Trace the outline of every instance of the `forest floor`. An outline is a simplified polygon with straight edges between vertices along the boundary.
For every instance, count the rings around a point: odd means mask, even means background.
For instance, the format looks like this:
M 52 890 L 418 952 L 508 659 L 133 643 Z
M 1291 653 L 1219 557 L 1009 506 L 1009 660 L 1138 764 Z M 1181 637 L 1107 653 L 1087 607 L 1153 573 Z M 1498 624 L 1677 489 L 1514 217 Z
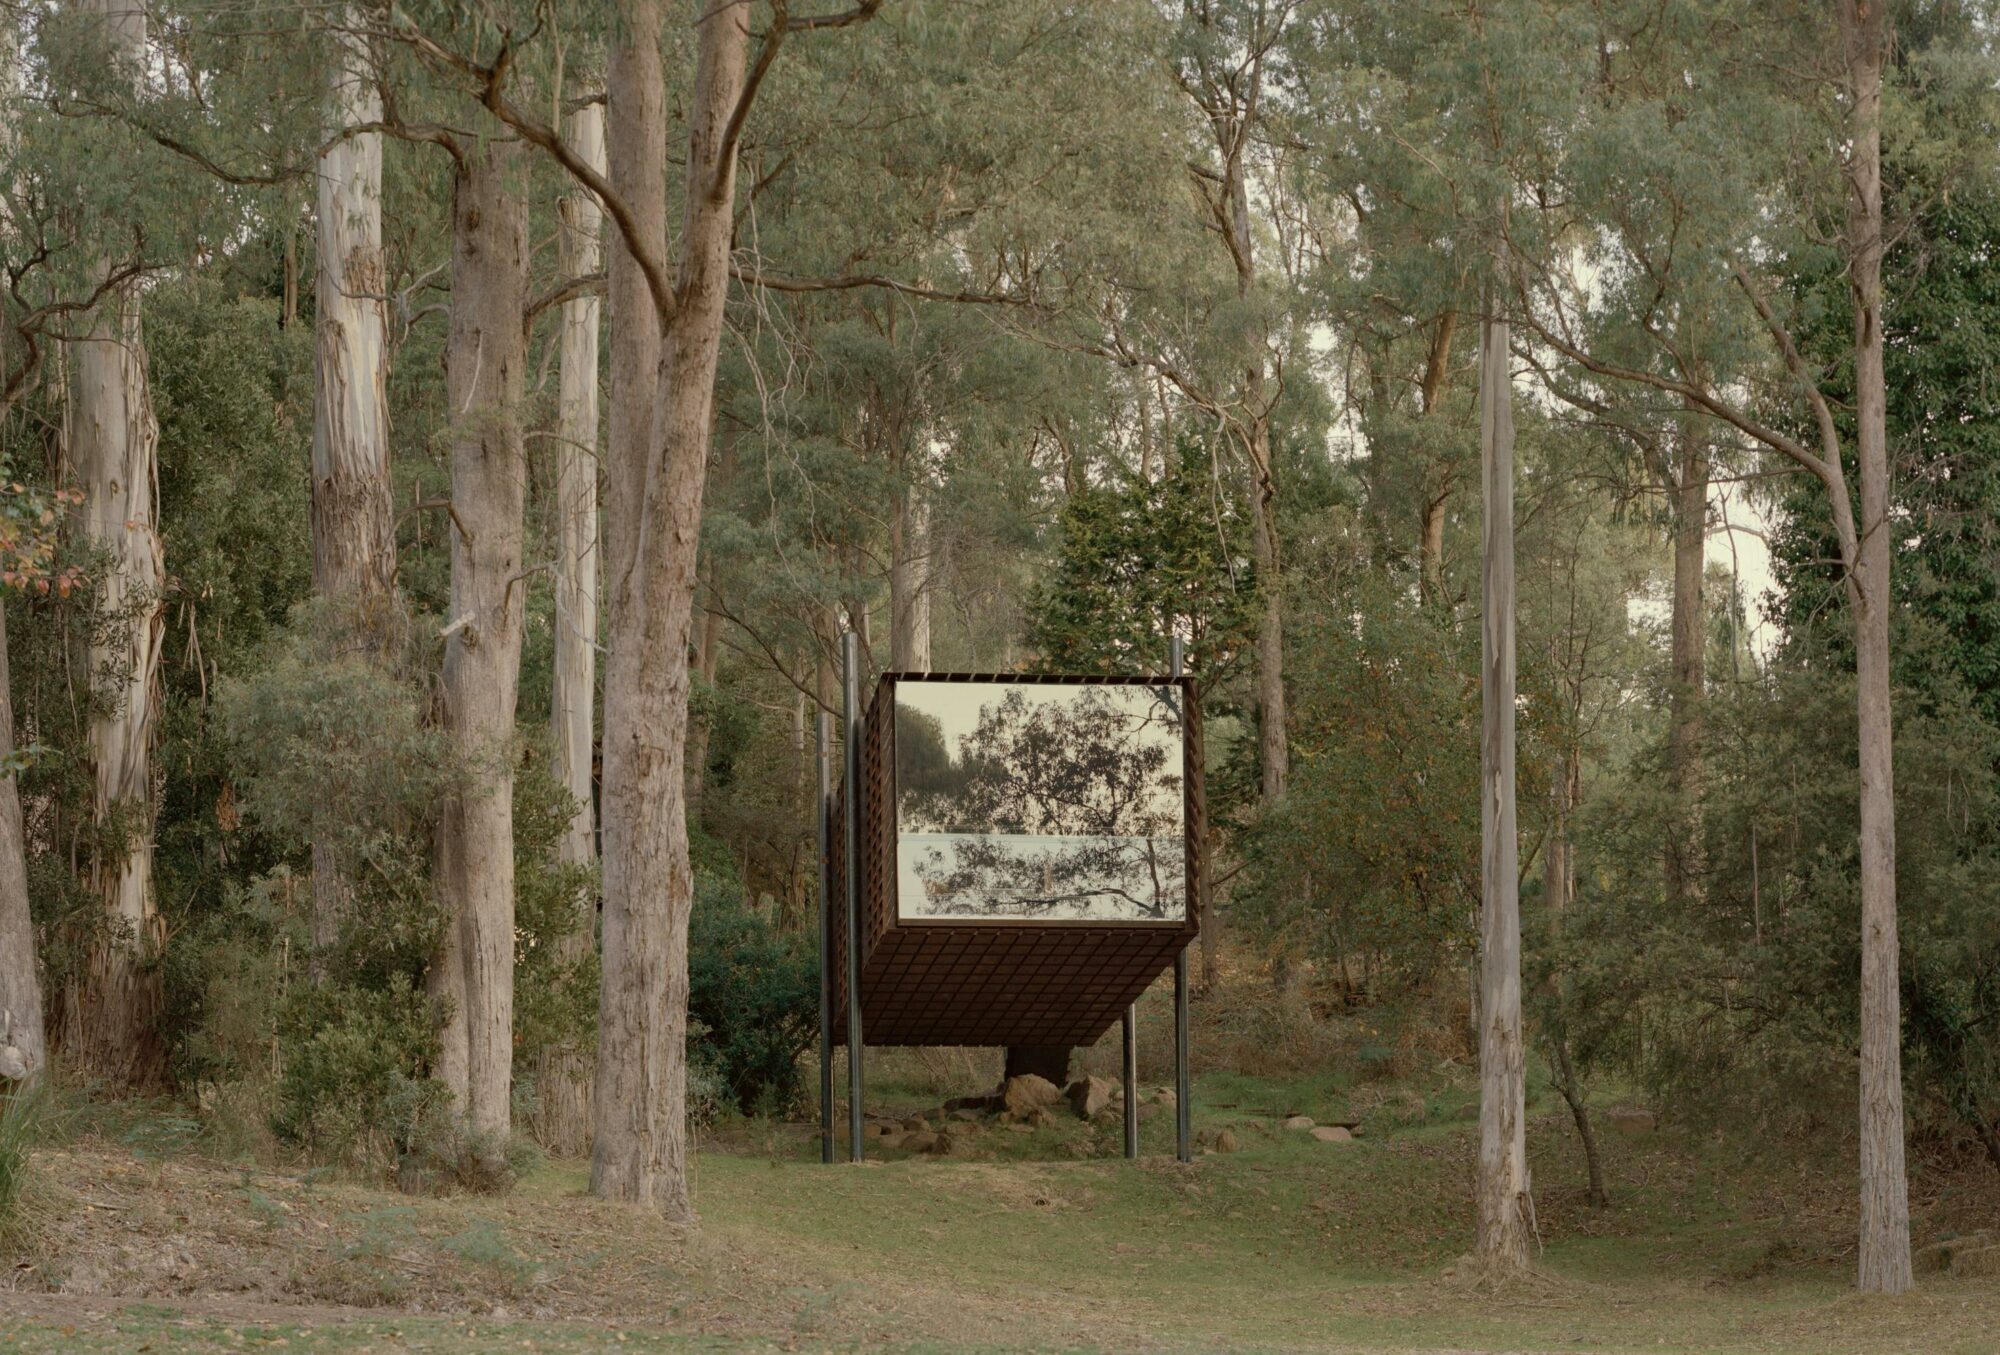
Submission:
M 37 1153 L 30 1235 L 0 1267 L 0 1350 L 28 1352 L 287 1350 L 333 1351 L 1142 1350 L 1909 1352 L 1957 1355 L 2000 1351 L 2000 1280 L 1925 1275 L 1916 1294 L 1888 1301 L 1854 1295 L 1851 1163 L 1828 1171 L 1822 1152 L 1760 1151 L 1671 1128 L 1629 1137 L 1605 1130 L 1611 1206 L 1588 1205 L 1574 1130 L 1549 1102 L 1535 1112 L 1530 1139 L 1542 1260 L 1534 1279 L 1500 1295 L 1479 1292 L 1453 1266 L 1468 1248 L 1476 1125 L 1468 1089 L 1214 1074 L 1197 1081 L 1196 1128 L 1232 1131 L 1240 1150 L 1174 1163 L 1168 1114 L 1146 1121 L 1142 1161 L 1120 1161 L 1116 1128 L 1066 1119 L 1027 1135 L 988 1128 L 955 1155 L 822 1167 L 809 1125 L 746 1121 L 711 1133 L 697 1162 L 698 1228 L 685 1234 L 586 1195 L 583 1163 L 547 1162 L 504 1197 L 409 1197 L 327 1173 L 228 1162 L 138 1112 Z M 1919 1243 L 2000 1221 L 2000 1173 L 1969 1163 L 1916 1173 Z M 1286 1113 L 1360 1121 L 1362 1138 L 1332 1145 L 1278 1126 Z M 883 1078 L 879 1107 L 909 1113 L 937 1107 L 936 1087 Z

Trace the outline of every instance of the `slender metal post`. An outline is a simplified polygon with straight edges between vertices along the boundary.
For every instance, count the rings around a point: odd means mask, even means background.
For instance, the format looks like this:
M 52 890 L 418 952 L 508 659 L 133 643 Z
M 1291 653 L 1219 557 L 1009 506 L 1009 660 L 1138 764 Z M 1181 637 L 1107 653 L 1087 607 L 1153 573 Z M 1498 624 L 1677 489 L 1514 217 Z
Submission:
M 1127 1159 L 1136 1159 L 1139 1155 L 1136 1029 L 1136 1005 L 1129 1005 L 1122 1016 L 1122 1073 L 1124 1104 L 1124 1149 Z
M 833 946 L 830 888 L 830 804 L 831 800 L 830 715 L 823 709 L 818 712 L 816 727 L 816 819 L 819 869 L 818 880 L 820 988 L 819 1020 L 821 1152 L 823 1164 L 834 1161 L 834 1076 L 832 1060 L 832 1005 L 833 977 L 831 973 Z
M 1191 1161 L 1191 1104 L 1189 1062 L 1189 995 L 1187 951 L 1184 947 L 1176 952 L 1174 967 L 1175 1022 L 1176 1124 L 1177 1159 L 1182 1162 Z M 1184 663 L 1183 641 L 1179 634 L 1174 634 L 1170 646 L 1170 672 L 1176 680 L 1183 675 Z M 1182 710 L 1183 735 L 1185 739 L 1187 726 L 1186 711 Z M 1184 908 L 1193 907 L 1194 900 L 1184 897 Z M 1196 825 L 1184 825 L 1184 831 L 1193 831 Z
M 850 1162 L 863 1161 L 864 1073 L 864 1043 L 860 989 L 861 967 L 860 815 L 862 718 L 860 713 L 858 637 L 851 630 L 842 636 L 844 747 L 844 844 L 846 908 L 846 980 Z

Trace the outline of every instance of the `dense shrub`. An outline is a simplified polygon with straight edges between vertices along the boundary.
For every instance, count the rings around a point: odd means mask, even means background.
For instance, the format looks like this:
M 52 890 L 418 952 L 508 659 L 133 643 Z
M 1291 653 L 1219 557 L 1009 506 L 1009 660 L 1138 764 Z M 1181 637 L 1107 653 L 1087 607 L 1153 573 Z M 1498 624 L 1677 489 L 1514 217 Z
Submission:
M 690 1017 L 701 1028 L 698 1042 L 691 1033 L 691 1062 L 717 1078 L 736 1108 L 751 1112 L 780 1109 L 792 1102 L 800 1092 L 799 1057 L 817 1037 L 819 977 L 816 948 L 806 932 L 781 932 L 767 915 L 751 906 L 734 878 L 706 871 L 698 873 L 689 944 Z

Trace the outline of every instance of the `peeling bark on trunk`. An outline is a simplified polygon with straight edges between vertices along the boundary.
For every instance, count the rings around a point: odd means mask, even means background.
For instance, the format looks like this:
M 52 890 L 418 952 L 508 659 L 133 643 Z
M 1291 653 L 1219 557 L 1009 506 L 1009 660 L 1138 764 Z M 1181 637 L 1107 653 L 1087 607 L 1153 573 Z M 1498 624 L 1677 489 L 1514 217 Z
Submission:
M 521 577 L 525 462 L 519 412 L 525 378 L 526 200 L 518 143 L 495 139 L 462 148 L 454 180 L 452 302 L 446 364 L 447 395 L 453 418 L 451 600 L 442 684 L 444 723 L 466 781 L 443 805 L 436 841 L 436 880 L 452 926 L 436 965 L 436 992 L 455 1000 L 445 1020 L 440 1073 L 453 1091 L 488 1168 L 500 1167 L 510 1126 L 513 1015 L 514 873 L 512 794 L 518 673 L 526 589 Z
M 1518 847 L 1515 790 L 1515 728 L 1516 662 L 1514 624 L 1513 432 L 1508 324 L 1491 316 L 1483 322 L 1480 383 L 1484 510 L 1484 605 L 1482 619 L 1482 960 L 1479 996 L 1481 1102 L 1477 1189 L 1477 1261 L 1496 1276 L 1518 1273 L 1529 1267 L 1532 1203 L 1525 1151 L 1525 1053 L 1522 1034 Z
M 687 113 L 686 191 L 674 309 L 660 326 L 659 367 L 650 440 L 612 444 L 613 482 L 621 493 L 638 485 L 627 529 L 613 535 L 611 645 L 607 661 L 604 766 L 604 957 L 592 1188 L 597 1195 L 649 1205 L 671 1221 L 691 1221 L 686 1113 L 687 938 L 692 885 L 688 854 L 684 770 L 689 684 L 687 660 L 700 522 L 735 202 L 735 153 L 725 131 L 743 90 L 748 46 L 748 7 L 703 8 L 698 14 L 699 52 Z M 638 0 L 628 8 L 610 83 L 613 172 L 651 240 L 664 195 L 633 179 L 648 174 L 664 142 L 658 0 Z
M 10 773 L 0 778 L 0 1045 L 11 1045 L 19 1051 L 31 1078 L 45 1065 L 47 1055 L 42 1000 L 37 968 L 37 952 L 25 867 L 25 842 L 17 777 Z M 0 763 L 11 758 L 15 750 L 14 726 L 4 607 L 0 607 Z
M 311 524 L 315 588 L 370 651 L 379 651 L 395 589 L 396 556 L 389 463 L 385 273 L 381 240 L 382 135 L 366 131 L 338 141 L 320 155 L 317 169 L 316 390 L 311 476 Z M 360 39 L 336 35 L 337 64 L 330 75 L 333 122 L 344 128 L 380 122 L 382 112 L 368 53 Z M 313 843 L 312 951 L 315 970 L 337 941 L 351 891 L 346 879 L 351 868 L 332 841 Z
M 80 523 L 84 540 L 107 560 L 95 603 L 101 621 L 89 650 L 94 705 L 89 744 L 99 845 L 88 866 L 89 884 L 103 904 L 97 934 L 92 938 L 79 991 L 65 1002 L 65 1035 L 76 1069 L 116 1085 L 145 1088 L 160 1081 L 164 1053 L 156 1026 L 163 996 L 153 962 L 165 938 L 152 879 L 153 781 L 150 757 L 158 700 L 157 674 L 164 622 L 162 549 L 156 526 L 158 430 L 152 407 L 137 285 L 127 282 L 105 297 L 93 314 L 87 337 L 75 343 L 69 447 L 84 498 Z M 146 14 L 124 0 L 86 0 L 79 8 L 98 17 L 118 62 L 138 79 L 147 53 Z
M 604 877 L 599 1035 L 593 1093 L 593 1194 L 655 1206 L 661 1202 L 663 1176 L 685 1165 L 667 1160 L 660 1109 L 669 1049 L 664 908 L 644 891 L 654 882 L 612 825 L 624 812 L 616 777 L 626 774 L 612 752 L 627 716 L 616 653 L 642 640 L 634 630 L 638 532 L 648 471 L 661 344 L 660 315 L 633 251 L 621 231 L 608 239 L 607 292 L 610 315 L 610 382 L 605 477 L 605 585 L 610 648 L 606 663 L 601 842 Z M 664 85 L 659 53 L 662 17 L 659 0 L 640 0 L 627 8 L 625 30 L 608 54 L 608 181 L 627 204 L 644 245 L 657 258 L 665 257 Z
M 1912 1287 L 1901 1053 L 1889 625 L 1891 560 L 1881 271 L 1883 248 L 1881 157 L 1882 70 L 1887 39 L 1881 0 L 1842 0 L 1840 16 L 1855 129 L 1847 167 L 1849 280 L 1854 309 L 1855 417 L 1860 516 L 1847 582 L 1856 631 L 1860 781 L 1860 858 L 1862 897 L 1860 1091 L 1860 1211 L 1858 1285 L 1864 1292 L 1901 1293 Z
M 556 773 L 577 806 L 558 848 L 560 863 L 586 866 L 597 858 L 592 771 L 595 729 L 595 674 L 598 625 L 598 363 L 601 301 L 594 295 L 569 299 L 562 307 L 556 469 L 554 494 L 556 559 L 554 663 L 551 729 Z M 590 1051 L 564 1045 L 543 1051 L 536 1070 L 535 1134 L 549 1152 L 574 1158 L 590 1151 Z M 601 208 L 591 194 L 578 190 L 561 204 L 561 275 L 581 278 L 597 272 L 601 263 Z M 605 168 L 604 109 L 594 103 L 571 115 L 567 138 L 580 156 L 601 174 Z M 575 927 L 559 944 L 562 958 L 571 964 L 585 960 L 596 950 L 597 909 L 594 892 L 577 897 Z

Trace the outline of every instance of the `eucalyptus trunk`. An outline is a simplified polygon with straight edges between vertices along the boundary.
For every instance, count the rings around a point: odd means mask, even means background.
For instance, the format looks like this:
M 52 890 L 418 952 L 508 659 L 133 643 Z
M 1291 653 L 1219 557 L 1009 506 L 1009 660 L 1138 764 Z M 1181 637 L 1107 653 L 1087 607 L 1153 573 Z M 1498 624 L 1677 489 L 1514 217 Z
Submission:
M 18 780 L 10 769 L 0 776 L 0 1046 L 11 1045 L 19 1054 L 31 1078 L 47 1063 L 43 1006 L 37 967 L 37 951 L 25 866 L 25 842 Z M 4 603 L 0 605 L 0 771 L 10 766 L 15 751 L 13 714 Z
M 700 521 L 735 208 L 736 154 L 727 130 L 745 85 L 749 14 L 744 6 L 697 9 L 699 49 L 689 98 L 685 204 L 672 309 L 660 308 L 659 359 L 651 438 L 612 443 L 612 482 L 620 493 L 637 484 L 629 519 L 612 531 L 610 652 L 607 659 L 604 765 L 604 950 L 592 1187 L 595 1194 L 651 1205 L 671 1221 L 691 1221 L 686 1113 L 687 943 L 692 881 L 688 852 L 684 771 L 689 689 L 688 655 Z M 613 179 L 643 218 L 635 223 L 648 243 L 664 237 L 663 194 L 634 179 L 634 161 L 658 160 L 664 140 L 664 83 L 658 62 L 659 0 L 636 0 L 627 10 L 610 78 Z
M 452 413 L 451 594 L 441 689 L 444 724 L 460 770 L 460 781 L 443 805 L 436 837 L 436 883 L 451 922 L 433 975 L 433 990 L 447 1000 L 438 1073 L 455 1094 L 476 1147 L 490 1169 L 499 1167 L 510 1129 L 515 885 L 512 803 L 515 715 L 526 586 L 522 576 L 524 456 L 520 414 L 526 363 L 523 317 L 527 271 L 527 212 L 519 143 L 495 138 L 458 149 L 453 189 L 452 303 L 446 357 L 446 391 Z
M 601 301 L 595 294 L 572 297 L 562 308 L 555 487 L 555 621 L 551 729 L 556 774 L 576 805 L 556 852 L 561 864 L 587 866 L 596 860 L 593 771 L 598 603 L 598 366 Z M 591 1060 L 587 1051 L 565 1041 L 543 1050 L 536 1071 L 535 1134 L 546 1149 L 565 1157 L 589 1152 Z M 601 268 L 601 208 L 591 193 L 577 190 L 561 203 L 561 272 L 567 278 L 588 277 Z M 579 156 L 597 172 L 605 171 L 604 106 L 590 103 L 569 118 L 568 139 Z M 573 964 L 587 961 L 597 945 L 595 892 L 581 892 L 574 902 L 578 916 L 558 944 L 562 959 Z
M 311 475 L 312 556 L 315 589 L 336 609 L 335 622 L 369 638 L 363 648 L 380 653 L 394 597 L 396 560 L 389 464 L 385 271 L 381 237 L 382 136 L 373 131 L 353 133 L 327 147 L 317 164 L 316 387 Z M 348 907 L 350 866 L 336 842 L 324 836 L 313 844 L 311 939 L 316 969 L 336 942 Z M 333 122 L 343 130 L 379 123 L 382 111 L 367 50 L 359 38 L 337 34 L 330 92 Z
M 0 1044 L 15 1047 L 30 1077 L 46 1063 L 45 1019 L 37 965 L 37 948 L 25 869 L 25 839 L 17 778 L 8 770 L 0 779 Z M 19 97 L 16 19 L 10 14 L 0 16 L 0 157 L 11 153 Z M 15 749 L 4 601 L 0 598 L 0 772 L 10 765 Z M 0 238 L 11 232 L 5 195 L 0 193 Z M 8 371 L 7 333 L 0 332 L 0 374 Z
M 926 483 L 920 474 L 900 493 L 891 522 L 891 668 L 906 672 L 926 672 L 931 670 L 931 624 L 930 500 Z
M 1483 323 L 1480 379 L 1482 464 L 1484 487 L 1484 604 L 1482 616 L 1482 959 L 1478 1008 L 1481 1088 L 1476 1257 L 1482 1268 L 1497 1275 L 1520 1273 L 1528 1268 L 1532 1205 L 1525 1149 L 1525 1052 L 1523 1038 L 1515 758 L 1516 661 L 1513 496 L 1514 429 L 1511 408 L 1509 325 L 1491 315 Z
M 1889 627 L 1891 558 L 1881 269 L 1883 252 L 1881 153 L 1882 74 L 1887 38 L 1881 0 L 1842 0 L 1840 15 L 1854 128 L 1847 167 L 1849 282 L 1854 311 L 1855 419 L 1860 516 L 1846 582 L 1856 630 L 1860 782 L 1861 956 L 1859 1288 L 1866 1292 L 1900 1293 L 1912 1287 L 1901 1062 Z
M 1560 936 L 1575 889 L 1575 848 L 1569 838 L 1570 818 L 1580 798 L 1581 756 L 1572 724 L 1551 789 L 1552 823 L 1544 854 L 1545 892 L 1552 938 Z M 1598 1207 L 1610 1204 L 1597 1137 L 1580 1077 L 1575 1070 L 1566 1028 L 1566 998 L 1562 977 L 1555 978 L 1555 1011 L 1547 1037 L 1553 1058 L 1552 1081 L 1571 1112 L 1585 1156 L 1587 1176 L 1587 1198 Z M 1567 714 L 1572 722 L 1579 716 L 1573 704 Z
M 1690 409 L 1683 413 L 1680 456 L 1673 473 L 1673 573 L 1670 626 L 1669 765 L 1674 801 L 1670 839 L 1664 844 L 1669 895 L 1679 904 L 1693 903 L 1701 893 L 1700 810 L 1703 776 L 1706 635 L 1704 595 L 1705 556 L 1710 465 L 1703 415 Z
M 1260 803 L 1267 809 L 1282 796 L 1289 775 L 1289 754 L 1284 676 L 1282 560 L 1277 519 L 1277 495 L 1270 439 L 1270 407 L 1265 369 L 1266 331 L 1256 323 L 1247 336 L 1247 358 L 1241 394 L 1243 440 L 1250 471 L 1253 555 L 1262 594 L 1257 637 L 1256 697 L 1259 729 Z M 1236 265 L 1239 298 L 1249 301 L 1257 287 L 1257 268 L 1240 144 L 1236 154 L 1227 156 L 1229 244 Z M 1222 144 L 1232 145 L 1245 134 L 1239 126 Z
M 155 962 L 165 938 L 152 873 L 154 804 L 151 747 L 157 715 L 159 663 L 164 625 L 162 548 L 156 525 L 158 428 L 153 411 L 137 282 L 112 286 L 92 314 L 85 335 L 75 344 L 68 447 L 84 500 L 80 516 L 81 536 L 104 560 L 88 657 L 92 686 L 88 755 L 93 779 L 94 838 L 86 870 L 101 911 L 86 956 L 80 989 L 65 1000 L 65 1035 L 77 1069 L 116 1085 L 146 1087 L 160 1080 L 164 1051 L 157 1028 L 162 998 Z M 117 64 L 142 86 L 147 52 L 146 13 L 126 0 L 81 0 L 80 10 L 97 18 Z
M 1419 527 L 1419 584 L 1422 601 L 1439 606 L 1445 601 L 1443 566 L 1444 554 L 1444 530 L 1454 478 L 1448 470 L 1427 493 L 1421 508 Z M 1458 323 L 1457 312 L 1447 311 L 1438 319 L 1427 347 L 1425 368 L 1419 388 L 1420 413 L 1426 420 L 1434 416 L 1449 376 L 1450 357 Z

